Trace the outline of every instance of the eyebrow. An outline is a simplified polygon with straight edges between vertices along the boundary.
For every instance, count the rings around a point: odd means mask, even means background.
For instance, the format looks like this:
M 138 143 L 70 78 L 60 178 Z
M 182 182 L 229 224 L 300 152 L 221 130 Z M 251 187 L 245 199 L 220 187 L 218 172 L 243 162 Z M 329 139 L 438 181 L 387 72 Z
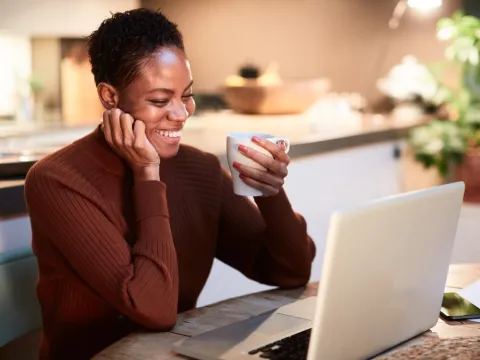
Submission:
M 166 88 L 156 88 L 149 91 L 147 92 L 149 93 L 158 92 L 162 92 L 170 94 L 174 94 L 175 92 L 174 90 Z M 185 91 L 190 88 L 193 84 L 193 79 L 189 84 L 184 90 Z

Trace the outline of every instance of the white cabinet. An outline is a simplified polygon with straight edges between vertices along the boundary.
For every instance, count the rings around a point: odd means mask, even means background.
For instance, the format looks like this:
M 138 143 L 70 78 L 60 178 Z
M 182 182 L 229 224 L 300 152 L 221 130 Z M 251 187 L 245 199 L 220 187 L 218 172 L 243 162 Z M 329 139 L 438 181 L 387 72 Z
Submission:
M 27 215 L 3 219 L 0 218 L 0 253 L 22 248 L 31 246 L 31 233 L 30 220 Z
M 394 158 L 394 150 L 397 142 L 392 141 L 331 152 L 297 159 L 293 160 L 289 168 L 289 174 L 285 187 L 293 207 L 306 218 L 309 233 L 316 243 L 317 253 L 313 266 L 312 275 L 312 280 L 319 280 L 323 256 L 326 236 L 330 214 L 336 209 L 399 192 L 401 181 L 400 162 Z M 199 306 L 248 293 L 263 290 L 268 288 L 247 279 L 237 272 L 220 262 L 216 261 L 206 286 L 199 300 Z

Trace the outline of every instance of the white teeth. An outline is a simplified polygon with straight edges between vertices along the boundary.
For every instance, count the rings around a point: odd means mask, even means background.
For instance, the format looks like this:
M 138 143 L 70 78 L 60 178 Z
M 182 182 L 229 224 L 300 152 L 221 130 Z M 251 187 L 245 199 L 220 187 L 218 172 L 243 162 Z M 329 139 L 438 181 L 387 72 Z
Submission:
M 181 137 L 182 131 L 161 131 L 163 130 L 157 132 L 162 136 L 168 137 L 172 138 Z

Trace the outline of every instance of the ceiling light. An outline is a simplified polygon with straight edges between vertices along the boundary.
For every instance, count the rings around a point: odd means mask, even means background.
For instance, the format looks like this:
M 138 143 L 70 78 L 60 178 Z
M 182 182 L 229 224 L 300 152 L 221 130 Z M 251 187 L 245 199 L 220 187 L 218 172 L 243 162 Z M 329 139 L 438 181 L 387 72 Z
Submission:
M 412 8 L 416 8 L 422 10 L 428 10 L 440 7 L 442 4 L 442 0 L 408 0 L 408 6 Z

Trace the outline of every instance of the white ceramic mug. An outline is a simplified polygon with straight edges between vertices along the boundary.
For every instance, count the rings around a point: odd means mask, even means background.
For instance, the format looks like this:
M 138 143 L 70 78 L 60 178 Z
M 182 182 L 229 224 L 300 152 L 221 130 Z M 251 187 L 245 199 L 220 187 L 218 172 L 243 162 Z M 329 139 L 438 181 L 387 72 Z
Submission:
M 290 143 L 287 137 L 276 137 L 269 134 L 249 132 L 234 132 L 227 135 L 227 157 L 229 166 L 232 176 L 234 192 L 236 195 L 243 196 L 263 196 L 262 192 L 244 183 L 240 177 L 239 178 L 240 173 L 237 169 L 233 167 L 233 163 L 235 162 L 261 170 L 266 171 L 265 168 L 256 162 L 248 158 L 238 150 L 240 144 L 258 151 L 268 156 L 273 157 L 271 153 L 253 142 L 252 141 L 252 137 L 256 137 L 265 139 L 273 143 L 279 144 L 283 143 L 285 146 L 285 152 L 288 152 L 290 148 Z

